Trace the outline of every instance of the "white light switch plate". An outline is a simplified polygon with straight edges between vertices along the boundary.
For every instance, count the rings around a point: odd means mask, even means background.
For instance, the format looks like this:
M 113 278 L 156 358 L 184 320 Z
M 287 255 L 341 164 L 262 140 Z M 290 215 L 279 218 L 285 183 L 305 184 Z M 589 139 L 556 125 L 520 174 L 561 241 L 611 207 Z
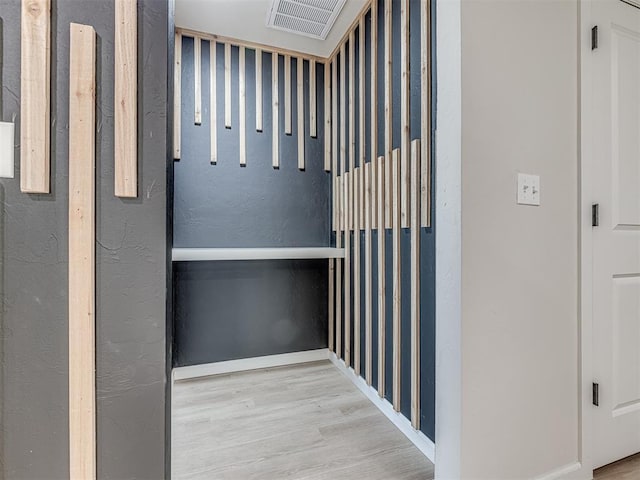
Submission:
M 517 203 L 523 205 L 529 205 L 540 206 L 540 177 L 536 175 L 518 173 L 517 192 Z
M 0 122 L 0 178 L 14 178 L 14 124 L 10 122 Z

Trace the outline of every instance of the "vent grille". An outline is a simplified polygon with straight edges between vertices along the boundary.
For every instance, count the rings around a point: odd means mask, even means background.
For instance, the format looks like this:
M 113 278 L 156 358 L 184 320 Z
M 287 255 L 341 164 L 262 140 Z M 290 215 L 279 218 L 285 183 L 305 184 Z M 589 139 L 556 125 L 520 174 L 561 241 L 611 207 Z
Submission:
M 325 40 L 333 25 L 346 0 L 272 0 L 267 19 L 267 26 L 280 30 L 317 39 Z

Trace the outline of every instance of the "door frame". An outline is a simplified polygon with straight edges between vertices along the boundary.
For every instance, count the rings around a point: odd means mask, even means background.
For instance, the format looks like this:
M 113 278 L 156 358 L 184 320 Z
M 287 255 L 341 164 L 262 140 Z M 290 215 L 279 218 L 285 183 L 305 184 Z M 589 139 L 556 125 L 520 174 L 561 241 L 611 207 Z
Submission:
M 580 210 L 579 215 L 579 252 L 580 258 L 579 269 L 579 382 L 580 386 L 579 405 L 579 458 L 584 475 L 580 477 L 591 479 L 594 465 L 593 454 L 595 434 L 593 420 L 595 411 L 592 402 L 592 383 L 594 379 L 593 318 L 593 267 L 592 252 L 593 248 L 592 205 L 596 200 L 592 187 L 595 160 L 590 149 L 589 139 L 593 137 L 591 121 L 593 117 L 593 106 L 589 94 L 591 90 L 593 78 L 593 52 L 591 46 L 591 30 L 596 24 L 593 15 L 593 3 L 600 0 L 579 0 L 580 49 L 579 88 L 579 167 L 578 178 Z M 630 3 L 625 0 L 607 0 L 623 2 Z
M 579 0 L 579 62 L 578 81 L 579 97 L 578 128 L 579 160 L 578 179 L 579 201 L 579 273 L 578 298 L 579 318 L 578 341 L 579 401 L 578 408 L 579 414 L 578 449 L 581 466 L 582 478 L 592 478 L 593 466 L 593 418 L 591 385 L 593 381 L 593 313 L 592 309 L 593 287 L 593 268 L 592 259 L 593 235 L 591 221 L 591 214 L 593 199 L 593 192 L 591 188 L 593 175 L 593 160 L 589 147 L 591 128 L 590 122 L 592 109 L 592 103 L 588 94 L 591 90 L 592 78 L 592 69 L 591 30 L 593 26 L 592 0 Z

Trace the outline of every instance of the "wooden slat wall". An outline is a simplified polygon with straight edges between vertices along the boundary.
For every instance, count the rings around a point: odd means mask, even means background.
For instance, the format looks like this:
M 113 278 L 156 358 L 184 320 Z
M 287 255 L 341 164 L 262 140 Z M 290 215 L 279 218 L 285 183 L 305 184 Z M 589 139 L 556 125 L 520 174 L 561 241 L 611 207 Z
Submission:
M 21 191 L 29 193 L 50 193 L 50 68 L 51 0 L 22 0 L 21 25 L 21 82 L 20 169 Z
M 401 246 L 400 240 L 401 228 L 401 194 L 401 170 L 400 149 L 395 149 L 392 153 L 392 167 L 393 183 L 392 187 L 393 223 L 392 227 L 393 255 L 393 265 L 392 269 L 393 287 L 393 382 L 393 406 L 396 411 L 400 411 L 401 349 Z
M 90 26 L 71 23 L 70 29 L 69 104 L 69 357 L 69 443 L 70 478 L 91 480 L 96 478 L 96 411 L 95 388 L 95 148 L 95 30 Z
M 210 118 L 210 161 L 213 165 L 217 163 L 217 114 L 216 110 L 217 102 L 217 67 L 216 69 L 217 61 L 216 42 L 213 40 L 210 41 L 210 102 L 209 106 Z
M 181 80 L 182 36 L 176 32 L 175 37 L 174 57 L 175 55 L 174 72 L 174 110 L 173 141 L 174 159 L 180 159 L 181 139 L 181 92 L 182 94 Z
M 416 139 L 411 142 L 411 163 L 410 167 L 411 177 L 411 274 L 411 423 L 416 430 L 420 427 L 420 320 L 421 316 L 420 303 L 420 209 L 421 194 L 420 185 L 421 162 L 420 155 L 421 151 L 420 140 Z
M 356 339 L 355 350 L 359 348 L 359 315 L 364 314 L 364 366 L 359 365 L 358 352 L 353 363 L 357 374 L 362 372 L 368 384 L 372 383 L 373 349 L 377 348 L 378 366 L 378 393 L 383 398 L 388 388 L 385 384 L 386 342 L 392 341 L 392 403 L 395 410 L 400 411 L 401 395 L 401 352 L 402 324 L 402 264 L 401 237 L 403 228 L 410 228 L 411 242 L 411 291 L 405 293 L 411 297 L 411 386 L 411 421 L 414 428 L 420 428 L 420 243 L 421 227 L 429 225 L 430 195 L 430 117 L 431 113 L 430 94 L 430 1 L 425 0 L 420 3 L 421 27 L 420 43 L 421 53 L 421 139 L 411 140 L 411 71 L 410 0 L 399 0 L 400 25 L 395 37 L 400 39 L 400 54 L 394 61 L 400 65 L 401 76 L 396 86 L 400 91 L 400 138 L 393 138 L 393 25 L 392 20 L 393 0 L 384 0 L 384 11 L 378 12 L 378 2 L 371 2 L 369 10 L 356 20 L 332 55 L 331 60 L 334 70 L 332 78 L 333 123 L 334 161 L 340 158 L 343 172 L 346 168 L 350 172 L 336 178 L 338 186 L 336 195 L 341 195 L 337 212 L 345 227 L 346 249 L 344 298 L 350 300 L 349 272 L 352 264 L 349 241 L 351 228 L 356 242 L 353 249 L 354 287 L 354 323 Z M 392 229 L 393 285 L 391 298 L 386 297 L 386 229 Z M 359 312 L 359 230 L 364 228 L 364 312 Z M 371 232 L 377 228 L 377 272 L 372 271 Z M 366 80 L 365 55 L 371 55 L 370 95 L 367 99 L 363 85 Z M 384 48 L 384 78 L 378 78 L 378 61 L 379 35 L 384 35 L 379 45 Z M 378 319 L 377 338 L 372 338 L 371 313 L 373 302 L 377 302 Z M 363 126 L 370 121 L 371 159 L 367 165 L 365 130 Z M 384 119 L 382 128 L 378 127 L 378 94 L 384 99 Z M 358 105 L 359 128 L 355 131 L 354 101 L 358 98 L 363 100 Z M 349 302 L 345 307 L 344 334 L 349 335 Z M 367 14 L 370 18 L 371 34 L 368 46 L 364 28 Z M 343 357 L 348 366 L 352 363 L 348 337 Z M 386 339 L 386 325 L 390 320 L 393 325 L 393 338 Z M 392 301 L 392 318 L 386 318 L 386 301 Z M 354 85 L 356 60 L 360 80 L 355 92 Z M 373 274 L 377 277 L 378 291 L 372 292 Z M 357 60 L 354 47 L 356 35 L 360 45 Z M 369 118 L 364 107 L 366 100 L 371 102 Z M 378 28 L 378 15 L 383 15 L 382 28 Z M 334 95 L 339 82 L 341 96 Z M 381 137 L 385 146 L 381 149 L 377 146 Z M 348 87 L 348 106 L 345 105 L 345 94 Z M 336 291 L 336 298 L 341 297 L 339 286 Z M 339 158 L 337 140 L 340 131 Z M 340 75 L 335 72 L 339 61 Z M 400 147 L 394 149 L 394 141 Z
M 115 3 L 115 27 L 114 38 L 115 44 L 114 101 L 114 146 L 115 178 L 114 191 L 116 196 L 132 198 L 137 197 L 137 0 L 121 0 Z
M 352 194 L 354 226 L 353 224 L 354 236 L 354 259 L 353 263 L 354 273 L 354 310 L 353 314 L 354 328 L 354 361 L 353 363 L 356 374 L 360 375 L 360 350 L 361 344 L 360 339 L 361 317 L 361 304 L 360 300 L 361 296 L 361 267 L 360 228 L 360 179 L 360 173 L 363 167 L 355 167 L 352 176 L 353 192 Z

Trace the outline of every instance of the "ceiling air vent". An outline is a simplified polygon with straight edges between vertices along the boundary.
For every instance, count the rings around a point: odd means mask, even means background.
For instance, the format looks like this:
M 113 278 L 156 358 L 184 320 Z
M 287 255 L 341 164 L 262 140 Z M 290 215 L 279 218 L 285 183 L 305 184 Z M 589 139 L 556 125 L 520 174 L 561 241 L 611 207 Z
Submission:
M 273 0 L 267 16 L 267 26 L 280 30 L 317 39 L 325 40 L 332 27 L 346 0 Z

